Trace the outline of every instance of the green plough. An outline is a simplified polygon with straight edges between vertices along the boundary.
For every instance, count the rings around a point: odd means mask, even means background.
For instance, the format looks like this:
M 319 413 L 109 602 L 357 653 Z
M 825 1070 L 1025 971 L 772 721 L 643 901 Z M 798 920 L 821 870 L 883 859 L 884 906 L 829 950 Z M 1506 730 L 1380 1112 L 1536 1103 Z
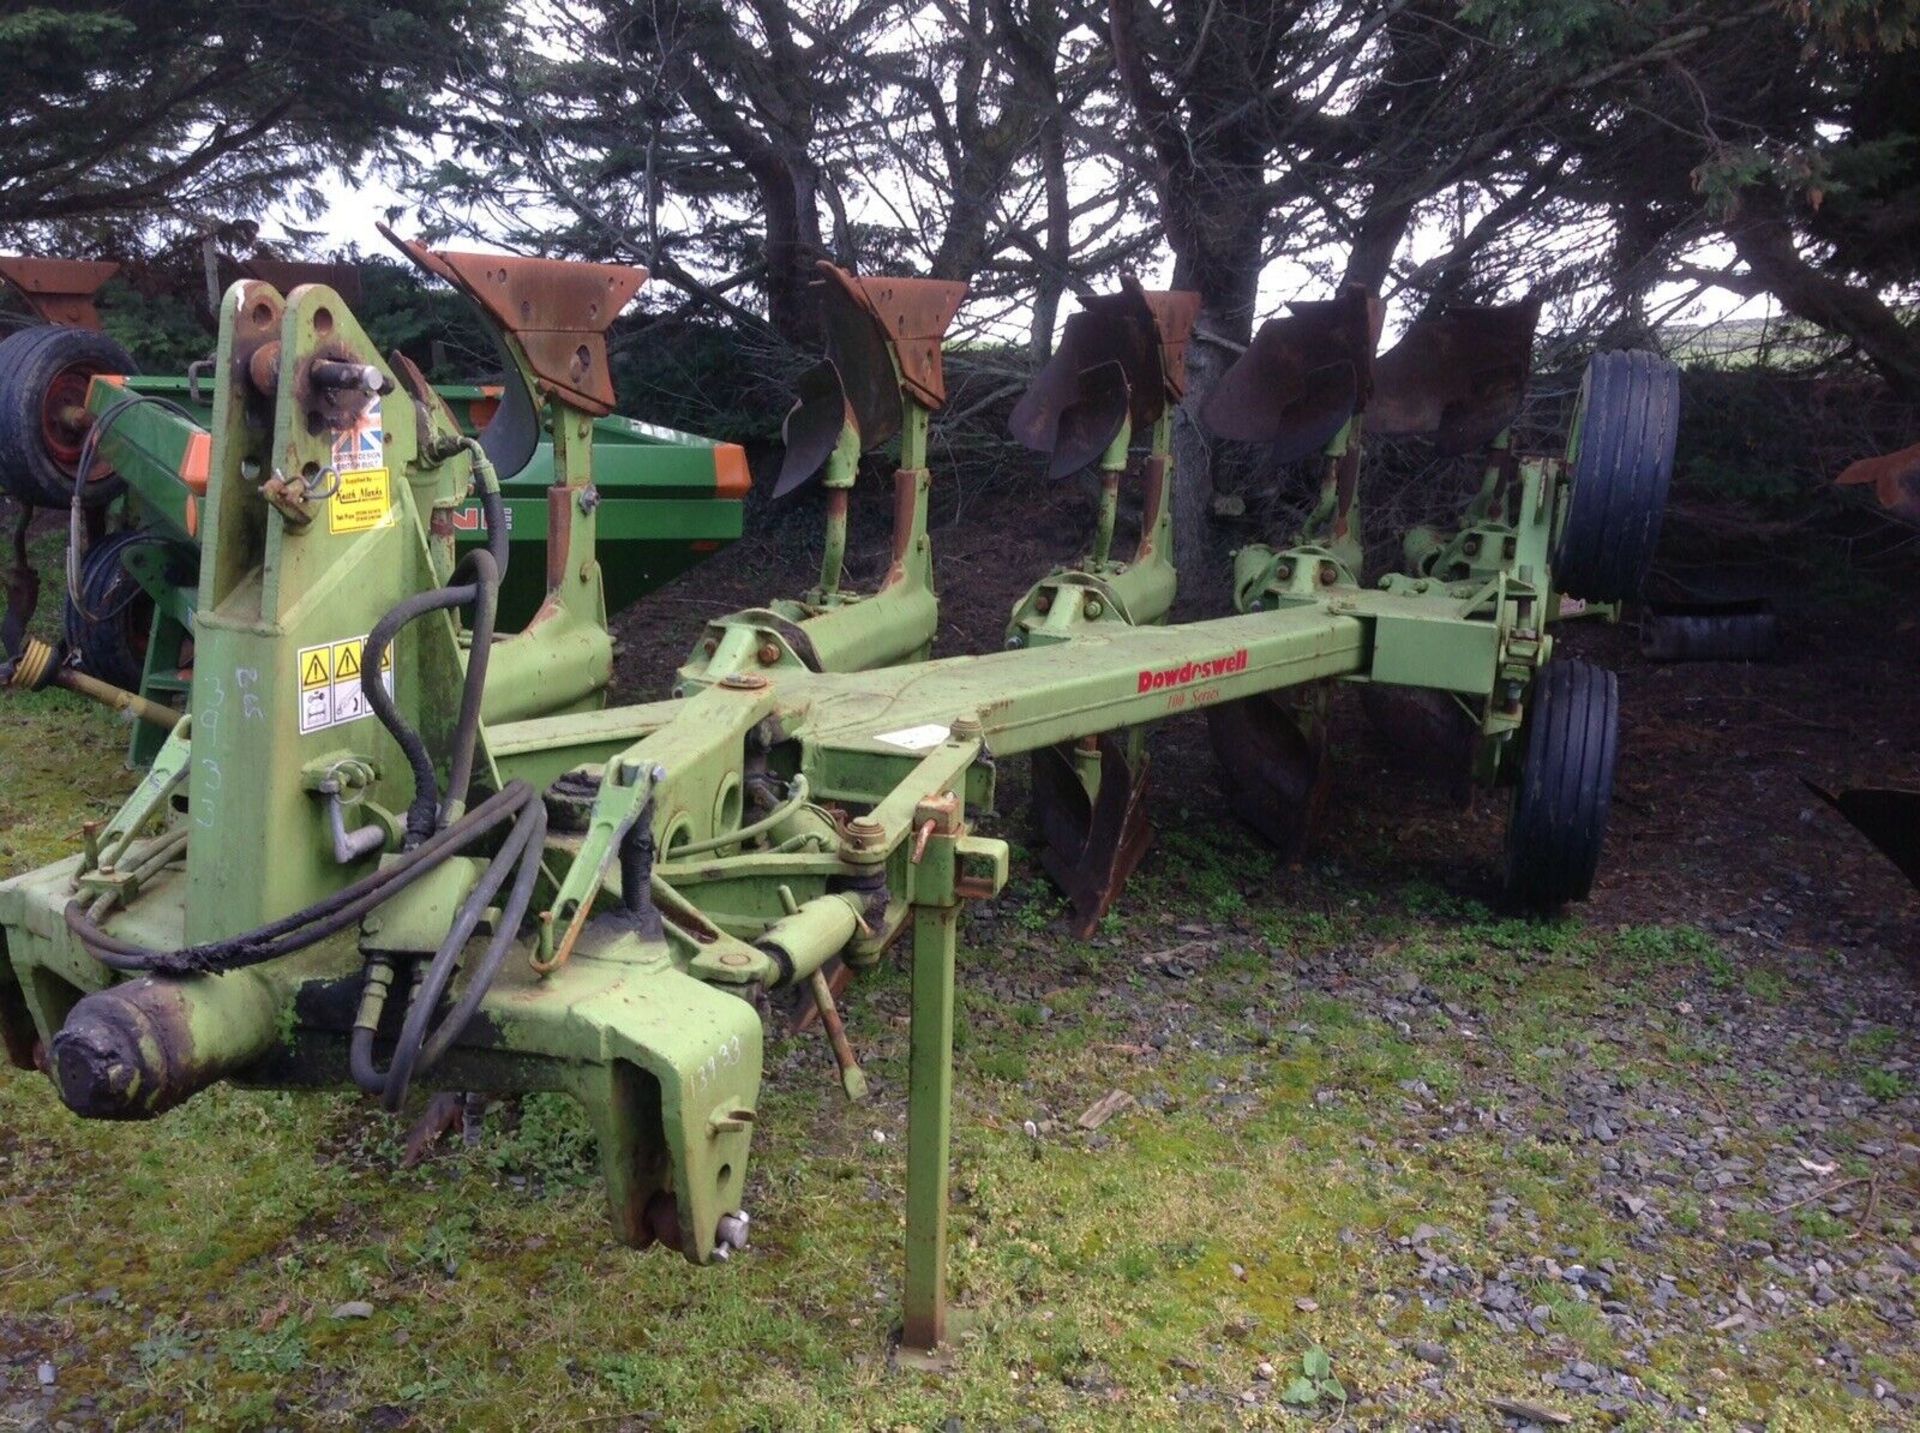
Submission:
M 273 1087 L 356 1085 L 398 1110 L 413 1089 L 570 1092 L 592 1115 L 617 1237 L 707 1263 L 741 1248 L 762 1061 L 761 992 L 811 988 L 834 961 L 856 973 L 901 944 L 912 973 L 904 1344 L 931 1350 L 946 1336 L 945 1232 L 957 928 L 962 904 L 1003 889 L 1009 849 L 975 829 L 1008 758 L 1035 757 L 1050 860 L 1083 922 L 1112 899 L 1144 842 L 1148 735 L 1168 718 L 1205 714 L 1245 817 L 1286 845 L 1302 839 L 1323 796 L 1328 683 L 1428 696 L 1475 776 L 1514 792 L 1506 884 L 1515 900 L 1538 908 L 1582 896 L 1598 861 L 1614 758 L 1616 690 L 1598 668 L 1554 658 L 1549 620 L 1562 590 L 1602 602 L 1628 595 L 1644 571 L 1672 457 L 1673 371 L 1642 355 L 1599 355 L 1565 456 L 1515 453 L 1506 434 L 1524 382 L 1531 315 L 1453 314 L 1400 345 L 1445 343 L 1445 368 L 1374 354 L 1376 305 L 1356 291 L 1271 324 L 1218 388 L 1205 417 L 1222 435 L 1325 461 L 1326 494 L 1307 531 L 1235 560 L 1236 616 L 1170 625 L 1168 416 L 1180 396 L 1192 296 L 1127 290 L 1089 303 L 1015 424 L 1059 476 L 1092 464 L 1102 476 L 1091 550 L 1021 600 L 1004 651 L 934 658 L 925 549 L 925 419 L 942 401 L 938 342 L 961 297 L 952 289 L 825 273 L 831 368 L 811 380 L 791 423 L 790 486 L 824 465 L 830 490 L 828 563 L 814 592 L 715 621 L 666 700 L 602 707 L 607 645 L 589 443 L 612 395 L 583 390 L 603 355 L 585 338 L 627 280 L 619 271 L 523 260 L 514 281 L 548 297 L 539 329 L 490 313 L 553 442 L 540 607 L 521 631 L 498 635 L 502 595 L 524 561 L 505 540 L 503 488 L 470 419 L 405 365 L 383 363 L 337 293 L 247 280 L 227 292 L 211 388 L 190 700 L 133 797 L 67 859 L 0 886 L 0 1026 L 15 1064 L 44 1070 L 82 1117 L 152 1118 L 221 1079 Z M 1370 425 L 1482 454 L 1484 481 L 1457 530 L 1414 535 L 1404 571 L 1361 583 L 1357 486 Z M 843 592 L 834 530 L 858 452 L 899 433 L 894 565 L 877 593 Z M 1147 518 L 1130 561 L 1115 559 L 1115 511 L 1139 439 Z M 482 299 L 492 259 L 426 254 Z M 451 518 L 479 502 L 488 542 L 462 549 Z

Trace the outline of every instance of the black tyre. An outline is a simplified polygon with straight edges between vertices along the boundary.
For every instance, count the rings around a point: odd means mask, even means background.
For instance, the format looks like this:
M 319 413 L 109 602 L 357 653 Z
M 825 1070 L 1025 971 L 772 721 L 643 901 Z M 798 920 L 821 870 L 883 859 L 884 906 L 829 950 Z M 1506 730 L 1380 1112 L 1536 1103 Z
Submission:
M 1571 495 L 1553 555 L 1553 576 L 1559 590 L 1592 602 L 1613 602 L 1637 597 L 1647 575 L 1658 538 L 1672 472 L 1679 417 L 1679 369 L 1655 355 L 1637 350 L 1595 353 L 1587 368 L 1569 444 Z
M 123 347 L 103 334 L 57 325 L 42 325 L 21 330 L 0 341 L 0 487 L 17 500 L 28 505 L 66 507 L 71 503 L 86 427 L 73 419 L 84 408 L 89 381 L 98 374 L 132 374 L 139 371 Z M 91 508 L 112 500 L 123 488 L 119 480 L 96 467 L 94 478 L 86 484 L 82 502 Z
M 1505 839 L 1505 890 L 1511 902 L 1543 913 L 1588 895 L 1596 871 L 1608 817 L 1617 750 L 1618 692 L 1616 675 L 1606 669 L 1571 659 L 1551 661 L 1536 675 L 1522 737 L 1524 749 Z
M 124 566 L 124 556 L 133 548 L 163 540 L 136 529 L 116 534 L 94 545 L 82 560 L 78 581 L 80 606 L 69 593 L 64 611 L 68 645 L 79 652 L 84 671 L 126 690 L 138 690 L 143 676 L 154 610 L 151 597 Z M 192 555 L 186 552 L 181 576 L 190 583 L 195 575 Z

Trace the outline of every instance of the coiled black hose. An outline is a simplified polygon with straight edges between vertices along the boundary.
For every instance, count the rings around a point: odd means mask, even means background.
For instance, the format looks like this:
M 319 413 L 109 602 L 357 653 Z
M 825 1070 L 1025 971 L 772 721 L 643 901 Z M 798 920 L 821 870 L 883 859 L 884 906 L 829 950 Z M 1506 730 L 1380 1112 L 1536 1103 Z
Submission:
M 406 1016 L 388 1071 L 380 1072 L 373 1060 L 374 1029 L 357 1023 L 350 1041 L 349 1067 L 356 1084 L 381 1096 L 388 1110 L 398 1110 L 415 1074 L 432 1067 L 464 1030 L 491 986 L 529 908 L 545 844 L 546 818 L 543 802 L 535 801 L 521 812 L 511 833 L 462 903 L 421 981 L 411 990 Z M 363 668 L 378 672 L 392 638 L 408 623 L 429 612 L 474 605 L 475 613 L 461 703 L 451 747 L 447 796 L 442 805 L 426 745 L 400 715 L 380 682 L 366 687 L 370 707 L 407 756 L 416 789 L 406 817 L 407 845 L 419 842 L 464 804 L 471 778 L 501 582 L 508 563 L 507 523 L 496 471 L 478 443 L 467 441 L 488 527 L 487 547 L 466 556 L 453 575 L 470 568 L 473 580 L 404 600 L 382 618 L 367 638 Z M 517 865 L 514 883 L 492 937 L 453 1011 L 435 1028 L 430 1024 L 480 919 Z
M 476 623 L 450 761 L 449 804 L 464 801 L 477 737 L 481 697 L 499 589 L 498 570 L 486 550 L 470 553 L 460 565 L 473 571 L 474 581 L 414 595 L 398 603 L 376 623 L 366 640 L 363 671 L 377 674 L 396 635 L 405 625 L 429 613 L 476 604 Z M 415 791 L 406 815 L 404 849 L 425 841 L 439 823 L 443 811 L 431 756 L 422 737 L 402 718 L 381 680 L 362 682 L 368 705 L 406 755 Z

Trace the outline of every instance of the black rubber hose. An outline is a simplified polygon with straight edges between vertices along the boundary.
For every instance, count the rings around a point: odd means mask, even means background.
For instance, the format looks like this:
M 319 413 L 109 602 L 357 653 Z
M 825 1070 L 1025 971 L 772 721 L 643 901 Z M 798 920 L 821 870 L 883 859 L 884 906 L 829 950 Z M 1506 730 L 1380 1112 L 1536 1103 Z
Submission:
M 468 605 L 480 594 L 477 583 L 444 587 L 407 597 L 390 609 L 374 626 L 364 644 L 363 673 L 377 674 L 372 681 L 363 676 L 362 689 L 371 710 L 401 749 L 411 771 L 414 795 L 406 813 L 403 849 L 412 849 L 429 837 L 438 821 L 440 803 L 437 778 L 426 742 L 401 715 L 377 675 L 396 634 L 409 623 L 430 613 Z M 465 719 L 466 698 L 463 690 L 461 721 Z
M 388 864 L 302 910 L 251 931 L 219 941 L 172 951 L 155 950 L 113 937 L 94 923 L 76 900 L 67 906 L 64 919 L 70 932 L 101 963 L 122 972 L 182 975 L 244 968 L 304 949 L 358 921 L 367 911 L 395 895 L 449 857 L 466 849 L 530 803 L 540 804 L 532 787 L 517 779 L 432 837 Z
M 497 471 L 482 446 L 473 438 L 463 440 L 463 446 L 470 455 L 474 473 L 479 485 L 481 502 L 488 526 L 486 549 L 493 559 L 503 580 L 508 570 L 510 551 L 509 531 Z
M 448 803 L 465 802 L 477 742 L 481 704 L 499 594 L 499 574 L 488 551 L 476 550 L 462 559 L 461 568 L 473 568 L 474 582 L 445 587 L 404 599 L 379 620 L 366 640 L 363 671 L 378 672 L 393 639 L 405 625 L 428 613 L 474 604 L 476 609 L 472 646 L 451 748 Z M 406 817 L 407 845 L 419 844 L 438 826 L 442 814 L 437 779 L 425 742 L 399 713 L 381 681 L 362 682 L 369 705 L 406 756 L 413 777 L 414 795 Z
M 490 646 L 507 549 L 505 509 L 491 464 L 479 453 L 473 460 L 481 481 L 481 498 L 489 529 L 487 549 L 470 552 L 454 570 L 474 568 L 477 580 L 406 597 L 376 623 L 365 644 L 363 671 L 377 673 L 395 636 L 408 623 L 431 612 L 477 604 L 474 645 L 469 654 L 468 679 L 464 687 L 449 769 L 471 770 L 473 745 L 477 739 L 486 657 L 477 635 L 483 625 Z M 440 820 L 440 799 L 431 756 L 419 734 L 403 719 L 379 680 L 363 681 L 363 690 L 372 711 L 405 754 L 413 778 L 414 797 L 407 810 L 405 847 L 411 847 L 426 839 Z M 450 798 L 464 800 L 464 789 L 453 791 L 450 781 Z M 474 677 L 473 662 L 479 660 L 479 680 Z
M 366 1093 L 379 1094 L 385 1089 L 386 1074 L 378 1069 L 373 1057 L 375 1030 L 356 1024 L 351 1033 L 349 1047 L 349 1073 L 356 1086 Z
M 526 818 L 535 827 L 531 832 L 497 929 L 460 998 L 448 1016 L 426 1041 L 418 1067 L 421 1072 L 434 1066 L 466 1028 L 490 988 L 530 908 L 545 846 L 547 819 L 544 807 L 536 803 Z
M 522 812 L 510 834 L 458 908 L 423 976 L 412 987 L 405 1017 L 383 1087 L 388 1108 L 397 1109 L 417 1067 L 428 1036 L 430 1023 L 446 994 L 464 952 L 483 916 L 524 859 L 535 824 L 531 807 Z M 505 910 L 488 948 L 509 943 L 518 933 L 519 922 Z
M 466 800 L 477 742 L 485 680 L 497 613 L 499 588 L 509 561 L 508 527 L 496 472 L 484 449 L 474 440 L 463 441 L 479 483 L 488 536 L 486 548 L 467 555 L 461 565 L 475 568 L 475 582 L 443 589 L 424 604 L 413 598 L 398 608 L 370 634 L 362 661 L 377 673 L 387 646 L 405 623 L 426 612 L 475 603 L 476 608 L 460 710 L 452 745 L 446 808 L 440 808 L 431 761 L 423 742 L 395 709 L 379 681 L 365 688 L 371 709 L 406 754 L 416 787 L 407 822 L 409 842 L 421 823 L 441 821 Z M 479 906 L 470 899 L 457 914 L 446 943 L 457 955 L 499 883 L 493 872 L 504 872 L 527 820 L 524 815 L 476 889 L 487 891 Z M 468 994 L 442 1027 L 453 1032 L 432 1053 L 428 1063 L 462 1030 L 497 972 L 511 935 L 491 944 Z M 392 1072 L 380 1072 L 373 1059 L 375 1031 L 356 1026 L 350 1041 L 349 1071 L 357 1086 L 370 1093 L 384 1093 Z M 512 921 L 502 925 L 515 933 L 531 894 L 532 878 L 524 873 L 527 862 L 537 871 L 546 826 L 544 806 L 538 803 L 538 838 L 528 847 L 515 897 L 524 885 L 527 893 Z M 401 1097 L 411 1078 L 412 1057 L 407 1058 L 400 1085 Z M 427 1010 L 439 1001 L 437 992 Z
M 477 551 L 468 556 L 481 594 L 476 602 L 461 704 L 452 743 L 446 799 L 438 819 L 445 821 L 466 804 L 476 754 L 484 690 L 496 620 L 500 590 L 500 572 L 489 552 Z
M 418 988 L 413 993 L 382 1088 L 383 1103 L 391 1112 L 401 1108 L 414 1076 L 433 1067 L 464 1031 L 493 983 L 529 909 L 545 843 L 546 823 L 544 807 L 536 802 L 523 813 L 512 835 L 464 902 Z M 432 1018 L 448 988 L 473 931 L 511 869 L 516 876 L 497 925 L 458 1002 L 438 1026 L 430 1028 Z

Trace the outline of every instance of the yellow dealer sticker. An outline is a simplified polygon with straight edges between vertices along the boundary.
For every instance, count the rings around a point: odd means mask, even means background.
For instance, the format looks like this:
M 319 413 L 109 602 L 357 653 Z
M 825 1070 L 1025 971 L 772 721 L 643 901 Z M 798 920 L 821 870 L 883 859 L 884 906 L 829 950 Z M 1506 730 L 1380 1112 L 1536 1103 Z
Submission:
M 387 468 L 375 468 L 362 471 L 341 473 L 337 490 L 329 501 L 329 531 L 334 534 L 366 532 L 382 526 L 390 519 L 392 508 Z

